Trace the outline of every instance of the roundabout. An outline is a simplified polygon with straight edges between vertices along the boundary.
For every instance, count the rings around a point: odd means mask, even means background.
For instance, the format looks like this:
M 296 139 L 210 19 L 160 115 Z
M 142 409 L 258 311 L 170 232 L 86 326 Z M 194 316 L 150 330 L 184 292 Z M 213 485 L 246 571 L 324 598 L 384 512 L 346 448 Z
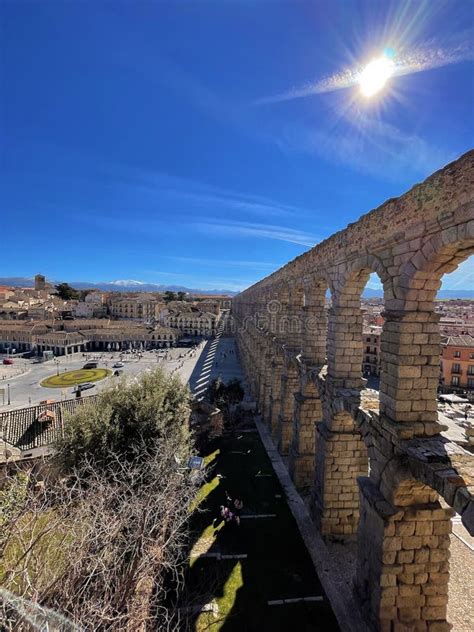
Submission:
M 72 387 L 79 384 L 87 382 L 95 382 L 100 381 L 108 377 L 112 374 L 112 371 L 104 368 L 96 368 L 94 369 L 80 369 L 54 375 L 47 377 L 40 382 L 40 386 L 47 388 L 61 388 Z

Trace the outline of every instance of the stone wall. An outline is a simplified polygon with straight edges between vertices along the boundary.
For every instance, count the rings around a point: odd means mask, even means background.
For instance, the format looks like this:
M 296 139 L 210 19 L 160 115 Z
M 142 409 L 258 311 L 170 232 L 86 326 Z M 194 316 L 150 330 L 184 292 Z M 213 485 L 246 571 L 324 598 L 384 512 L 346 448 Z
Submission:
M 474 251 L 474 151 L 470 151 L 397 199 L 390 200 L 234 298 L 232 312 L 238 346 L 251 390 L 282 454 L 288 455 L 288 467 L 297 486 L 311 491 L 314 521 L 325 537 L 345 540 L 357 537 L 359 554 L 356 584 L 371 628 L 385 630 L 447 630 L 446 605 L 451 510 L 440 508 L 439 495 L 460 514 L 467 529 L 474 534 L 474 472 L 472 457 L 442 438 L 437 412 L 440 342 L 438 320 L 433 303 L 443 275 L 452 271 Z M 360 296 L 371 272 L 377 272 L 384 287 L 385 321 L 381 337 L 381 377 L 379 401 L 366 407 L 361 369 L 363 351 Z M 331 309 L 325 310 L 325 291 L 331 291 Z

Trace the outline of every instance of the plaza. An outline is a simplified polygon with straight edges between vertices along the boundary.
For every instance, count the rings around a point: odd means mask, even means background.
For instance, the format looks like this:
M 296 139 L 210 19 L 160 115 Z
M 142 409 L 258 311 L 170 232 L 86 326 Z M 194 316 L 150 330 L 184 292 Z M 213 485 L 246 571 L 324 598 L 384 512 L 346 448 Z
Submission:
M 149 371 L 159 366 L 171 373 L 177 373 L 185 383 L 189 383 L 190 389 L 197 397 L 202 396 L 210 382 L 219 376 L 225 381 L 235 376 L 242 376 L 236 358 L 233 341 L 218 334 L 216 338 L 203 342 L 192 348 L 172 348 L 164 350 L 145 351 L 138 353 L 105 352 L 101 353 L 77 353 L 36 364 L 31 360 L 20 359 L 10 366 L 0 366 L 0 389 L 4 390 L 3 399 L 0 395 L 0 412 L 37 404 L 45 400 L 61 401 L 73 397 L 72 389 L 77 384 L 77 380 L 67 384 L 60 380 L 58 386 L 49 387 L 45 380 L 81 371 L 88 360 L 96 360 L 99 368 L 108 372 L 107 376 L 96 383 L 84 396 L 95 394 L 106 388 L 114 380 L 121 379 L 113 376 L 113 365 L 118 362 L 122 362 L 124 366 L 120 368 L 121 373 L 120 377 L 133 378 L 145 371 Z M 92 378 L 83 379 L 79 376 L 80 381 L 94 382 Z

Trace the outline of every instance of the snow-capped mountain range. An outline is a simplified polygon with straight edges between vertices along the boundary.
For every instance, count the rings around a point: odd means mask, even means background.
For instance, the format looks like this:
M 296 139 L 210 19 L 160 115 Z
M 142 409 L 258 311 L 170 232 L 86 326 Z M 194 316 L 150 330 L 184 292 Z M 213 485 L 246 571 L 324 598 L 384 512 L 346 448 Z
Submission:
M 78 281 L 67 281 L 71 286 L 77 289 L 96 289 L 106 291 L 120 291 L 124 292 L 131 291 L 150 292 L 179 291 L 211 295 L 216 294 L 224 294 L 232 296 L 237 292 L 224 289 L 213 289 L 209 290 L 190 288 L 183 286 L 158 284 L 148 283 L 136 280 L 115 280 L 113 281 L 96 282 Z M 6 278 L 0 278 L 0 286 L 30 287 L 34 287 L 34 278 L 20 277 L 8 277 Z M 55 285 L 62 281 L 47 279 L 51 284 Z

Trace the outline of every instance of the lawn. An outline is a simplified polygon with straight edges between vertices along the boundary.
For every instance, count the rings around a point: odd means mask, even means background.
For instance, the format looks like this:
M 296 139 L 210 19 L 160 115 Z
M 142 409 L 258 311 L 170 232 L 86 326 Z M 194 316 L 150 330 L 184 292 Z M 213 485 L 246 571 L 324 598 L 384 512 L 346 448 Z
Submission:
M 287 504 L 277 478 L 257 433 L 245 433 L 232 438 L 226 437 L 214 441 L 206 456 L 208 467 L 207 481 L 199 493 L 199 511 L 193 518 L 194 535 L 186 584 L 188 597 L 194 604 L 217 603 L 219 614 L 201 613 L 188 623 L 188 630 L 218 632 L 256 632 L 292 630 L 299 632 L 319 630 L 330 632 L 339 628 Z M 275 514 L 276 518 L 242 519 L 240 526 L 219 524 L 214 528 L 211 521 L 219 514 L 219 506 L 225 503 L 225 490 L 233 497 L 237 495 L 244 499 L 243 514 Z M 267 601 L 315 596 L 322 597 L 322 601 L 294 603 L 270 606 Z M 209 553 L 225 555 L 240 554 L 248 557 L 240 559 L 220 559 L 202 556 Z
M 112 371 L 102 368 L 98 368 L 94 369 L 82 369 L 61 373 L 47 377 L 41 382 L 41 386 L 47 388 L 64 388 L 74 386 L 82 383 L 99 381 L 111 375 Z

